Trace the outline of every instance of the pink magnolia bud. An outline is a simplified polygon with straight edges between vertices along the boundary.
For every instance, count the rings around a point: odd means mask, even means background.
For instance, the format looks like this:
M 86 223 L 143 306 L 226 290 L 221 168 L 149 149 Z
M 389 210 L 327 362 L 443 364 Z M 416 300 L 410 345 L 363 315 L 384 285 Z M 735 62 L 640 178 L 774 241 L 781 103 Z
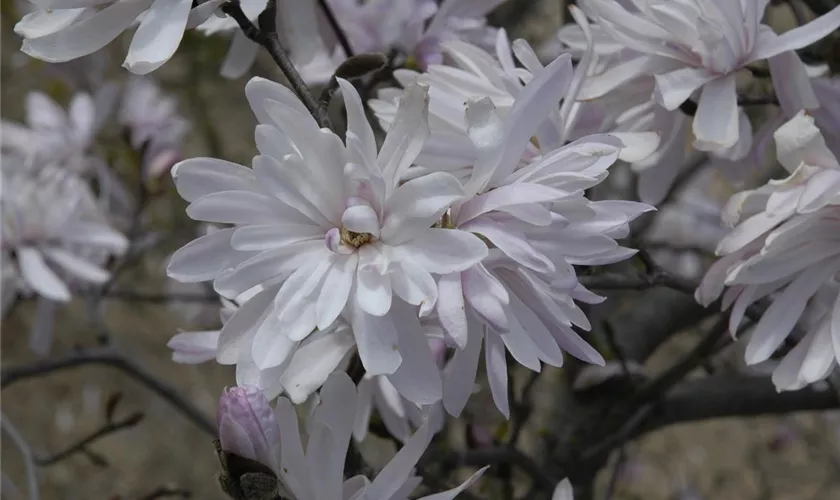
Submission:
M 261 391 L 254 386 L 226 388 L 220 399 L 218 413 L 219 439 L 223 450 L 230 453 L 259 462 L 275 470 L 280 457 L 280 433 L 273 409 Z

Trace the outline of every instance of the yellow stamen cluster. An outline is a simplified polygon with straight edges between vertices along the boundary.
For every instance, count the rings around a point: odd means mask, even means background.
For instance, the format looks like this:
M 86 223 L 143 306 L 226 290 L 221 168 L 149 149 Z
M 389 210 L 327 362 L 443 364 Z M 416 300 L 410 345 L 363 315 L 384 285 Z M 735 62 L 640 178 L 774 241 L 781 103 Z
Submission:
M 372 241 L 373 237 L 370 233 L 357 233 L 349 230 L 345 228 L 340 229 L 341 242 L 351 246 L 357 248 Z

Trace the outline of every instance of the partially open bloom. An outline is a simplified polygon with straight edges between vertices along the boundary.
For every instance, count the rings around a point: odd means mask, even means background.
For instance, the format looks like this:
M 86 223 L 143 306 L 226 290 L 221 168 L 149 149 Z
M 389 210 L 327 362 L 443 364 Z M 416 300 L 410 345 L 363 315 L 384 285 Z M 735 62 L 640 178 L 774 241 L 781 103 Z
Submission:
M 139 21 L 139 25 L 130 45 L 124 66 L 135 74 L 145 74 L 157 69 L 172 57 L 179 45 L 186 29 L 193 28 L 205 21 L 225 0 L 209 0 L 201 3 L 189 0 L 38 0 L 34 2 L 40 9 L 26 15 L 15 27 L 15 31 L 25 39 L 21 51 L 31 56 L 49 62 L 64 62 L 90 54 L 102 48 L 115 39 L 123 32 Z
M 791 51 L 804 47 L 821 39 L 840 26 L 840 7 L 813 21 L 779 35 L 761 21 L 768 1 L 758 0 L 695 0 L 632 2 L 633 8 L 625 8 L 622 3 L 611 0 L 587 0 L 579 5 L 596 24 L 599 36 L 618 51 L 627 49 L 627 56 L 617 60 L 609 69 L 591 78 L 586 98 L 598 97 L 642 75 L 655 75 L 654 95 L 658 103 L 669 110 L 674 110 L 693 96 L 699 95 L 693 127 L 697 149 L 718 150 L 735 146 L 742 132 L 736 93 L 736 72 L 756 61 L 778 57 L 786 58 L 783 64 L 770 64 L 774 84 L 780 91 L 797 93 L 803 103 L 813 102 L 813 93 L 802 63 Z
M 731 307 L 730 331 L 735 332 L 748 306 L 765 297 L 771 297 L 772 303 L 752 332 L 746 348 L 746 363 L 755 364 L 767 360 L 791 333 L 808 308 L 822 308 L 822 312 L 809 313 L 808 331 L 800 345 L 788 354 L 773 374 L 779 390 L 796 388 L 827 376 L 826 355 L 836 358 L 840 350 L 837 328 L 840 324 L 837 289 L 840 258 L 840 163 L 828 149 L 812 117 L 801 112 L 775 132 L 778 160 L 791 174 L 785 179 L 771 181 L 757 189 L 736 194 L 729 202 L 726 215 L 736 227 L 718 245 L 717 252 L 722 258 L 710 268 L 696 294 L 698 301 L 708 305 L 728 287 L 722 298 L 724 307 Z M 836 303 L 830 311 L 826 303 Z
M 230 390 L 222 396 L 219 413 L 220 437 L 223 449 L 260 462 L 274 471 L 283 488 L 285 495 L 295 500 L 343 500 L 349 498 L 376 500 L 404 500 L 420 484 L 420 478 L 413 475 L 413 469 L 431 441 L 432 435 L 426 422 L 416 431 L 373 481 L 361 474 L 345 480 L 343 473 L 345 459 L 353 428 L 353 420 L 346 417 L 355 413 L 358 397 L 356 388 L 345 373 L 335 373 L 329 377 L 320 393 L 320 401 L 306 422 L 307 444 L 305 448 L 294 407 L 286 398 L 278 399 L 276 409 L 272 410 L 264 396 L 254 389 L 240 388 Z M 456 488 L 418 499 L 451 500 L 477 480 L 486 468 L 480 470 Z
M 168 269 L 170 276 L 186 282 L 213 279 L 216 291 L 230 299 L 260 284 L 264 299 L 251 298 L 232 318 L 229 325 L 239 318 L 250 328 L 223 328 L 218 359 L 239 364 L 238 351 L 245 332 L 253 326 L 254 336 L 247 340 L 249 354 L 259 369 L 278 367 L 286 361 L 291 349 L 317 329 L 324 330 L 342 316 L 350 323 L 363 365 L 370 375 L 387 375 L 406 397 L 421 405 L 440 399 L 440 377 L 416 316 L 430 313 L 437 300 L 437 285 L 432 275 L 463 271 L 487 255 L 487 247 L 478 237 L 467 232 L 433 226 L 463 191 L 457 179 L 443 171 L 398 184 L 428 136 L 426 89 L 418 85 L 407 89 L 394 124 L 378 152 L 356 90 L 344 80 L 339 81 L 349 116 L 346 145 L 331 131 L 320 128 L 290 90 L 262 79 L 253 79 L 245 89 L 259 122 L 256 133 L 260 155 L 253 160 L 253 170 L 214 159 L 193 159 L 178 164 L 172 171 L 180 194 L 191 203 L 187 213 L 196 220 L 235 225 L 189 244 L 174 254 Z

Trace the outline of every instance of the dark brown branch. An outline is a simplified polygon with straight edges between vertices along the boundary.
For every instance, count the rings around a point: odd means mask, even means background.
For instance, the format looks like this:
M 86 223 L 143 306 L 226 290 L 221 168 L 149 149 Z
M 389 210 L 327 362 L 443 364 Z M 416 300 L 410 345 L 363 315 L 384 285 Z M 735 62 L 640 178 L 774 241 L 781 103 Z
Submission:
M 158 379 L 132 361 L 118 353 L 112 347 L 96 347 L 81 350 L 64 356 L 39 360 L 26 364 L 3 369 L 0 373 L 0 389 L 5 389 L 16 383 L 24 380 L 48 375 L 58 371 L 89 365 L 102 365 L 118 369 L 148 388 L 183 414 L 201 430 L 213 436 L 218 432 L 214 421 L 205 415 L 189 401 L 185 399 L 172 387 Z
M 98 440 L 102 438 L 125 429 L 132 428 L 140 423 L 144 416 L 141 412 L 135 412 L 122 419 L 108 421 L 100 428 L 59 452 L 46 457 L 42 457 L 36 458 L 35 462 L 40 466 L 51 466 L 75 454 L 86 452 L 88 446 Z
M 678 385 L 661 401 L 640 431 L 646 433 L 669 425 L 717 418 L 788 414 L 801 411 L 814 411 L 835 409 L 840 408 L 840 400 L 837 393 L 826 383 L 817 383 L 797 391 L 777 392 L 769 376 L 764 376 L 734 373 L 726 373 L 693 380 L 688 380 Z
M 259 15 L 258 20 L 259 27 L 255 26 L 243 12 L 237 0 L 231 0 L 222 6 L 222 11 L 234 19 L 248 38 L 265 48 L 286 77 L 293 89 L 320 127 L 332 129 L 332 125 L 325 108 L 321 107 L 296 69 L 279 39 L 276 23 L 276 0 L 269 0 L 265 10 Z
M 191 494 L 188 490 L 164 486 L 162 486 L 141 497 L 137 500 L 156 500 L 162 498 L 169 498 L 173 497 L 184 498 L 190 498 Z
M 341 27 L 334 14 L 334 13 L 326 0 L 318 0 L 318 4 L 324 13 L 327 20 L 347 58 L 354 56 L 354 52 L 345 33 Z
M 604 273 L 579 277 L 579 282 L 584 286 L 593 290 L 643 290 L 658 286 L 664 286 L 688 294 L 693 294 L 698 284 L 691 280 L 662 271 L 658 271 L 651 274 L 643 274 L 627 275 L 615 273 Z

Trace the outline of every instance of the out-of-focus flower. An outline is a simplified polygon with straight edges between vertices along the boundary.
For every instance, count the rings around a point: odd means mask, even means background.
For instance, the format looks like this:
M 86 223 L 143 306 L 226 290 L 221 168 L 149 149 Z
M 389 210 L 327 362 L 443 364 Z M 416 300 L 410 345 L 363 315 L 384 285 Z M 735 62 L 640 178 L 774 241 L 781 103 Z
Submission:
M 656 248 L 652 254 L 658 264 L 667 270 L 693 279 L 701 277 L 705 270 L 704 255 L 713 255 L 718 242 L 727 234 L 728 228 L 720 221 L 724 202 L 732 192 L 731 188 L 724 190 L 719 174 L 714 168 L 707 166 L 695 175 L 680 192 L 675 195 L 672 202 L 660 208 L 645 237 L 648 244 Z
M 131 146 L 136 150 L 142 152 L 141 170 L 146 178 L 156 178 L 168 171 L 181 159 L 181 146 L 185 135 L 189 130 L 189 123 L 177 112 L 177 101 L 171 96 L 163 94 L 154 81 L 147 77 L 133 77 L 125 86 L 118 117 L 119 123 L 127 129 Z
M 58 168 L 76 175 L 95 178 L 99 186 L 99 202 L 103 210 L 110 211 L 112 206 L 121 214 L 131 203 L 131 197 L 110 167 L 99 157 L 91 153 L 95 138 L 111 110 L 113 103 L 109 96 L 111 87 L 103 87 L 97 94 L 98 101 L 85 93 L 77 93 L 71 100 L 67 112 L 45 94 L 40 92 L 30 92 L 26 98 L 26 125 L 4 120 L 0 123 L 0 143 L 5 155 L 19 157 L 22 161 L 9 162 L 3 170 L 22 169 L 30 171 L 30 175 L 37 176 L 40 169 L 47 168 Z
M 291 349 L 316 329 L 325 329 L 344 314 L 351 325 L 362 362 L 370 375 L 387 375 L 404 396 L 420 405 L 440 399 L 440 375 L 424 339 L 415 306 L 428 315 L 437 300 L 437 287 L 432 274 L 445 274 L 466 269 L 487 255 L 486 245 L 472 233 L 432 226 L 463 192 L 456 178 L 446 173 L 436 173 L 398 185 L 428 135 L 426 90 L 420 85 L 407 88 L 396 121 L 378 152 L 358 94 L 347 81 L 339 81 L 348 111 L 347 146 L 331 131 L 319 128 L 292 91 L 266 80 L 253 79 L 245 89 L 259 122 L 256 133 L 259 152 L 251 169 L 212 159 L 186 160 L 172 170 L 179 193 L 189 202 L 188 215 L 197 220 L 236 225 L 191 243 L 174 254 L 168 268 L 169 276 L 185 281 L 213 280 L 219 294 L 232 298 L 257 285 L 273 291 L 264 306 L 242 307 L 231 320 L 243 315 L 256 332 L 248 341 L 250 356 L 261 370 L 283 365 Z M 245 331 L 231 329 L 229 342 L 220 341 L 219 359 L 239 364 L 238 358 L 231 359 L 232 348 Z
M 33 176 L 25 172 L 8 174 L 4 157 L 2 200 L 3 223 L 2 234 L 2 247 L 7 259 L 13 259 L 26 286 L 21 292 L 32 291 L 48 299 L 63 302 L 69 301 L 72 295 L 71 286 L 105 282 L 110 274 L 99 265 L 110 255 L 121 255 L 129 245 L 123 234 L 111 229 L 98 209 L 87 184 L 71 174 L 53 169 L 46 169 Z
M 634 8 L 626 8 L 619 2 L 611 0 L 586 0 L 580 6 L 596 24 L 599 35 L 610 39 L 609 50 L 628 50 L 630 55 L 600 74 L 591 76 L 582 97 L 587 99 L 599 97 L 642 75 L 655 75 L 654 95 L 658 103 L 669 110 L 674 110 L 698 92 L 697 111 L 693 121 L 694 143 L 698 149 L 717 151 L 735 146 L 744 130 L 737 102 L 736 71 L 758 60 L 771 59 L 770 69 L 778 92 L 797 95 L 801 108 L 811 109 L 817 104 L 803 65 L 792 51 L 804 47 L 825 37 L 840 26 L 840 7 L 806 24 L 779 35 L 760 22 L 768 2 L 753 0 L 732 1 L 728 0 L 701 1 L 697 0 L 633 2 Z
M 362 498 L 372 500 L 404 500 L 420 484 L 420 478 L 413 475 L 413 469 L 427 448 L 433 435 L 429 430 L 429 424 L 424 422 L 373 481 L 361 475 L 346 479 L 343 476 L 344 463 L 353 428 L 353 421 L 345 416 L 354 414 L 358 398 L 356 388 L 346 373 L 335 373 L 329 377 L 320 393 L 320 400 L 307 420 L 308 445 L 304 448 L 295 410 L 288 399 L 279 398 L 274 413 L 263 396 L 250 389 L 236 389 L 224 395 L 220 407 L 220 435 L 223 449 L 258 461 L 273 469 L 288 495 L 296 500 L 342 500 L 348 498 Z M 456 488 L 419 499 L 451 500 L 477 480 L 486 469 L 485 466 Z M 230 449 L 225 447 L 225 441 L 232 444 Z
M 492 43 L 495 29 L 487 26 L 485 16 L 505 0 L 446 0 L 439 2 L 432 0 L 328 0 L 330 6 L 355 53 L 376 52 L 389 53 L 395 48 L 412 64 L 424 69 L 430 64 L 440 64 L 442 60 L 441 43 L 452 39 L 464 39 L 487 46 Z
M 64 62 L 90 54 L 102 48 L 139 21 L 139 25 L 133 37 L 124 64 L 127 69 L 136 74 L 145 74 L 155 70 L 169 60 L 179 46 L 185 30 L 196 27 L 210 17 L 225 0 L 209 0 L 198 3 L 191 0 L 73 0 L 39 0 L 33 1 L 40 9 L 24 16 L 15 26 L 15 32 L 24 38 L 22 51 L 31 56 L 49 62 Z
M 840 255 L 840 165 L 825 143 L 811 116 L 801 112 L 775 132 L 778 160 L 791 174 L 783 180 L 774 180 L 757 189 L 736 194 L 729 203 L 725 214 L 730 223 L 738 225 L 718 244 L 717 253 L 721 258 L 709 270 L 695 295 L 700 303 L 709 304 L 729 288 L 723 296 L 723 307 L 731 307 L 730 331 L 735 332 L 748 307 L 756 301 L 769 296 L 772 302 L 750 335 L 745 354 L 747 365 L 766 361 L 790 334 L 807 309 L 836 302 Z M 826 313 L 811 312 L 806 337 L 781 361 L 773 376 L 779 390 L 795 389 L 826 376 L 840 349 L 836 342 L 832 345 L 832 332 L 840 322 L 836 305 Z M 834 292 L 823 292 L 825 286 Z
M 65 168 L 78 174 L 92 170 L 96 161 L 89 153 L 92 142 L 97 131 L 95 118 L 96 112 L 93 99 L 87 93 L 78 93 L 72 99 L 67 112 L 43 92 L 29 92 L 26 97 L 26 126 L 6 120 L 0 122 L 2 129 L 2 146 L 4 153 L 17 155 L 25 160 L 14 167 L 38 168 L 42 166 L 60 164 Z
M 37 354 L 46 354 L 51 346 L 54 315 L 57 303 L 70 301 L 74 291 L 107 281 L 110 275 L 103 266 L 109 257 L 123 254 L 129 243 L 124 236 L 110 227 L 97 206 L 89 187 L 83 180 L 69 172 L 53 168 L 44 168 L 36 173 L 13 167 L 14 157 L 4 157 L 0 201 L 2 215 L 3 305 L 7 309 L 19 294 L 39 296 L 38 307 L 30 338 L 30 346 Z

